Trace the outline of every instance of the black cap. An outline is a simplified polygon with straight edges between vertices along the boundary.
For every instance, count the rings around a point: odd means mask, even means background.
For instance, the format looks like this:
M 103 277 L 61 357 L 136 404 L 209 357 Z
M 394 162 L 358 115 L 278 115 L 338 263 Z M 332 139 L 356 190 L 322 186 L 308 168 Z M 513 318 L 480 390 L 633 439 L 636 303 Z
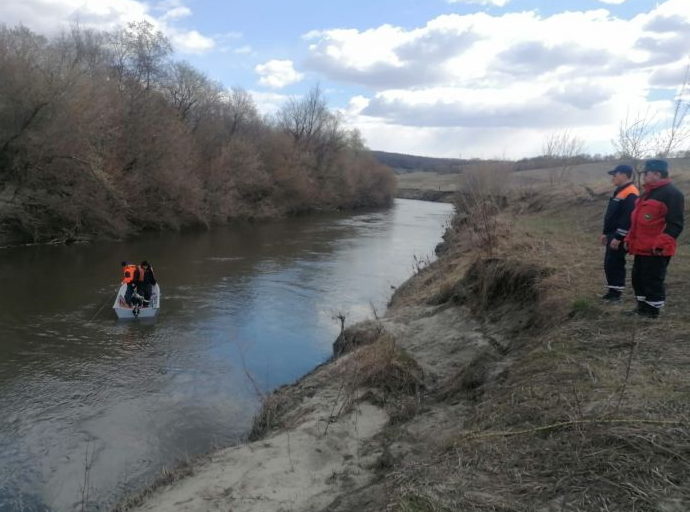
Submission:
M 657 172 L 664 178 L 668 177 L 669 171 L 669 165 L 667 161 L 660 159 L 651 159 L 645 161 L 645 165 L 642 171 L 643 173 L 650 172 Z
M 631 177 L 633 172 L 633 168 L 629 165 L 622 164 L 617 166 L 613 169 L 609 171 L 608 172 L 609 175 L 615 175 L 619 173 L 621 173 L 625 174 L 629 177 Z
M 122 261 L 121 263 L 121 267 L 122 265 L 123 267 L 128 265 L 130 264 L 126 261 Z
M 145 267 L 146 265 L 146 267 L 150 266 L 149 262 L 146 260 L 145 260 L 141 262 L 140 266 Z

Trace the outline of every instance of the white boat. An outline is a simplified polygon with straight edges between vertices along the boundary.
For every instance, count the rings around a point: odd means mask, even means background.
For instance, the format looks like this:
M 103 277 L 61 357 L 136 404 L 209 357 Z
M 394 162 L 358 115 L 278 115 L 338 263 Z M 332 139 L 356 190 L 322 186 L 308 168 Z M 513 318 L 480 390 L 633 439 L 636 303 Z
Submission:
M 153 285 L 151 298 L 148 305 L 144 306 L 128 306 L 125 300 L 125 296 L 127 288 L 127 284 L 122 284 L 120 288 L 113 307 L 116 314 L 119 319 L 148 318 L 152 318 L 156 316 L 160 307 L 160 299 L 161 295 L 159 285 Z

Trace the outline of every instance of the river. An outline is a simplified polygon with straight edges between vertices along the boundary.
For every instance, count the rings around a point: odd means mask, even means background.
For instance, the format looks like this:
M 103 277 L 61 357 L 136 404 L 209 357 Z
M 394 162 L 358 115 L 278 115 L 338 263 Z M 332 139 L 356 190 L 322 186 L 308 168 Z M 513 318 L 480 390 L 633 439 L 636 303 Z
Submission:
M 343 313 L 347 325 L 372 316 L 372 307 L 382 314 L 394 288 L 414 272 L 414 258 L 431 257 L 452 212 L 451 205 L 398 199 L 391 209 L 344 214 L 328 214 L 261 224 L 242 224 L 200 232 L 155 234 L 132 241 L 0 249 L 0 512 L 51 511 L 103 510 L 179 461 L 237 442 L 246 435 L 258 406 L 257 394 L 247 375 L 265 392 L 292 381 L 328 358 L 340 327 L 334 317 Z M 117 321 L 111 308 L 120 279 L 120 260 L 151 261 L 162 289 L 161 311 L 156 321 Z

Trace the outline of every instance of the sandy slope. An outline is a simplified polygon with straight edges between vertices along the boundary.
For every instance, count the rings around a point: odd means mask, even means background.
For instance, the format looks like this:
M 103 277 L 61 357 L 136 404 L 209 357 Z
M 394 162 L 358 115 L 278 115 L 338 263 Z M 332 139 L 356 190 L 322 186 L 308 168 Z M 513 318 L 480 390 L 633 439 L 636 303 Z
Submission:
M 290 403 L 287 423 L 292 427 L 278 431 L 261 440 L 216 452 L 207 462 L 198 462 L 192 475 L 156 490 L 135 510 L 158 511 L 229 511 L 237 512 L 304 511 L 328 510 L 330 504 L 358 494 L 375 480 L 377 467 L 383 454 L 383 443 L 376 436 L 382 432 L 389 419 L 384 409 L 357 399 L 352 410 L 343 406 L 348 399 L 343 390 L 342 369 L 352 354 L 348 354 L 321 367 L 281 393 Z M 386 331 L 394 334 L 397 343 L 414 356 L 430 381 L 442 380 L 456 372 L 460 361 L 471 359 L 478 351 L 487 349 L 488 343 L 476 324 L 457 308 L 407 307 L 392 313 L 381 322 Z M 394 448 L 394 457 L 404 456 L 408 450 L 403 443 Z M 443 423 L 446 418 L 435 416 L 431 421 Z M 424 425 L 420 423 L 418 435 L 423 435 Z M 455 352 L 455 357 L 448 358 L 448 352 Z M 360 398 L 367 390 L 360 390 Z
M 248 511 L 319 510 L 330 504 L 341 489 L 361 486 L 369 480 L 372 472 L 367 469 L 381 455 L 368 447 L 370 441 L 387 422 L 387 415 L 382 409 L 367 403 L 359 403 L 349 412 L 329 423 L 329 417 L 342 406 L 345 398 L 335 377 L 338 364 L 322 367 L 298 383 L 291 391 L 304 398 L 294 410 L 290 422 L 292 427 L 255 442 L 222 450 L 214 454 L 211 459 L 195 468 L 193 475 L 154 492 L 138 510 L 157 511 Z

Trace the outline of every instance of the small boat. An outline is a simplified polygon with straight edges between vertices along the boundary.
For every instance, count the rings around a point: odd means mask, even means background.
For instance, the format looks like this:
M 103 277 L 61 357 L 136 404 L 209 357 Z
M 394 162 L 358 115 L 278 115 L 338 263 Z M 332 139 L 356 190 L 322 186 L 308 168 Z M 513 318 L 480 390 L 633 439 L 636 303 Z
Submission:
M 127 284 L 122 284 L 120 288 L 113 307 L 116 314 L 119 319 L 146 318 L 152 318 L 156 316 L 160 307 L 160 299 L 161 295 L 159 285 L 153 285 L 151 298 L 148 305 L 140 306 L 128 306 L 125 300 L 125 296 L 127 288 Z

